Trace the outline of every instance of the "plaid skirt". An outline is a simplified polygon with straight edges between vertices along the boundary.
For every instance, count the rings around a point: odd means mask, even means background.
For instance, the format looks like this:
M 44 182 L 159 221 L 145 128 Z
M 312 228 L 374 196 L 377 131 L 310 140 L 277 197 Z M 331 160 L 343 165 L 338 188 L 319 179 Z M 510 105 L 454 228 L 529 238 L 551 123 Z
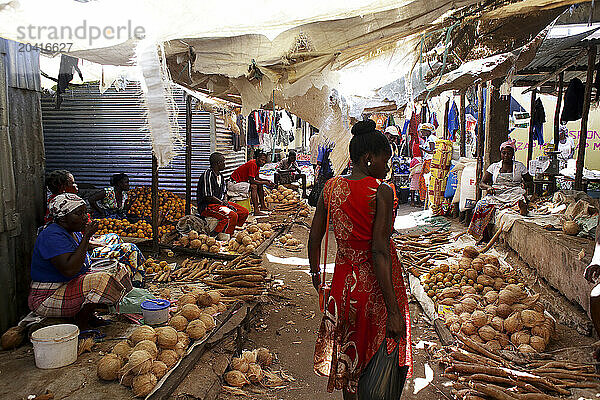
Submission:
M 97 272 L 83 274 L 67 282 L 32 282 L 28 302 L 30 310 L 41 316 L 52 317 L 74 317 L 85 304 L 100 304 L 113 305 L 118 303 L 132 288 L 130 272 L 126 266 L 119 264 L 114 272 Z

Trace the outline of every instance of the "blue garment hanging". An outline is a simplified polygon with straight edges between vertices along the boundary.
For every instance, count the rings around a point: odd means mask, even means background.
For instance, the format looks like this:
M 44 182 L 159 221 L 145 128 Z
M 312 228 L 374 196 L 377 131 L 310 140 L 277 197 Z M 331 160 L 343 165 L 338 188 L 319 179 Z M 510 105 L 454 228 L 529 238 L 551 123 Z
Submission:
M 455 138 L 455 132 L 460 130 L 459 112 L 456 103 L 453 101 L 452 105 L 449 110 L 447 118 L 448 118 L 448 127 L 449 139 L 454 142 Z

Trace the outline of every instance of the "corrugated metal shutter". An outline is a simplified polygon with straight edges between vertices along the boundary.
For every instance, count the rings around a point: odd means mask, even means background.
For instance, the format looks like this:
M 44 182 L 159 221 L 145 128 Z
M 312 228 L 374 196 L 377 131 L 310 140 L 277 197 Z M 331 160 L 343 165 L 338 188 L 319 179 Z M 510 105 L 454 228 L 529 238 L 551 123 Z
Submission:
M 216 151 L 223 153 L 225 155 L 226 163 L 226 168 L 223 174 L 228 178 L 236 168 L 246 162 L 246 153 L 245 149 L 235 152 L 234 150 L 231 131 L 227 130 L 225 126 L 225 122 L 221 114 L 215 114 Z
M 66 169 L 73 173 L 77 182 L 101 187 L 108 186 L 111 174 L 119 172 L 129 173 L 132 186 L 151 185 L 151 144 L 146 132 L 143 131 L 145 109 L 143 105 L 139 83 L 131 81 L 123 92 L 111 88 L 101 95 L 97 84 L 89 84 L 70 89 L 66 93 L 60 110 L 55 110 L 53 96 L 42 97 L 42 106 L 47 170 Z M 192 166 L 193 196 L 195 200 L 195 187 L 200 174 L 209 167 L 208 159 L 211 151 L 211 114 L 192 108 Z M 185 159 L 183 143 L 179 146 L 179 153 L 168 167 L 159 169 L 159 187 L 185 196 Z M 245 161 L 244 151 L 233 153 L 231 142 L 231 133 L 225 130 L 223 120 L 219 117 L 215 117 L 215 127 L 217 131 L 218 149 L 226 154 L 228 174 Z M 174 94 L 178 109 L 178 119 L 183 141 L 185 137 L 185 101 L 182 89 L 174 88 Z
M 40 60 L 39 62 L 40 51 L 30 45 L 26 45 L 18 42 L 2 38 L 0 38 L 0 53 L 4 53 L 7 55 L 6 60 L 6 74 L 9 87 L 38 91 L 38 93 L 41 89 Z

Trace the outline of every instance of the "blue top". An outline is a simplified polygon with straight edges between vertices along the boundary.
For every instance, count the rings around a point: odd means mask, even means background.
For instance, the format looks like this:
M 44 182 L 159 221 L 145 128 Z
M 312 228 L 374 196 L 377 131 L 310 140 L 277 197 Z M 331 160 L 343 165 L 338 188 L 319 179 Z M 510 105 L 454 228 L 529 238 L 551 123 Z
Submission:
M 144 310 L 152 311 L 163 310 L 166 308 L 169 308 L 171 304 L 170 301 L 163 299 L 155 299 L 151 300 L 146 300 L 142 302 L 140 306 Z
M 71 253 L 75 251 L 82 239 L 82 234 L 79 232 L 70 233 L 56 223 L 52 223 L 45 228 L 38 236 L 34 247 L 31 264 L 31 280 L 37 282 L 67 282 L 74 278 L 63 276 L 51 262 L 51 258 L 67 253 Z M 90 266 L 89 254 L 86 254 L 85 262 L 76 277 L 88 271 Z

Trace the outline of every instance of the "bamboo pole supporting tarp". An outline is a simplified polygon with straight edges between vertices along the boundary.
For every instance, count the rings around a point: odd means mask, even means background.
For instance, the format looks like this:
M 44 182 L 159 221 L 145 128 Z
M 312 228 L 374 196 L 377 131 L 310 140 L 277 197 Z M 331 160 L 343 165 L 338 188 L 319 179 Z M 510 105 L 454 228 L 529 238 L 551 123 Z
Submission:
M 588 49 L 588 64 L 583 109 L 581 122 L 580 137 L 578 147 L 578 154 L 576 162 L 576 170 L 574 188 L 576 190 L 583 190 L 583 172 L 587 138 L 587 127 L 590 107 L 592 86 L 593 86 L 593 76 L 595 67 L 596 51 L 596 45 L 590 45 Z
M 185 165 L 186 180 L 185 213 L 186 215 L 190 215 L 191 211 L 192 185 L 192 161 L 192 103 L 192 96 L 186 93 L 186 142 Z
M 460 144 L 460 155 L 465 158 L 466 155 L 466 110 L 465 112 L 466 106 L 466 95 L 464 89 L 460 94 L 460 129 L 461 133 Z
M 483 126 L 485 117 L 483 110 L 484 96 L 483 92 L 485 83 L 483 82 L 478 85 L 478 103 L 477 126 L 477 130 L 476 155 L 477 159 L 476 180 L 476 199 L 479 200 L 481 199 L 481 190 L 479 185 L 482 178 L 483 162 L 484 140 L 484 126 Z
M 533 133 L 534 127 L 533 129 L 534 121 L 533 119 L 534 115 L 534 111 L 536 98 L 537 90 L 538 89 L 534 88 L 531 93 L 530 110 L 530 114 L 529 133 L 528 138 L 527 161 L 527 166 L 529 165 L 529 161 L 532 159 L 533 149 Z
M 558 151 L 559 138 L 560 118 L 561 106 L 562 108 L 563 87 L 564 73 L 559 73 L 558 90 L 558 94 L 556 106 L 555 110 L 554 123 L 554 151 Z
M 158 200 L 158 161 L 156 157 L 153 152 L 152 157 L 152 175 L 151 196 L 152 214 L 153 250 L 154 253 L 158 253 L 159 249 L 159 242 L 158 219 L 158 211 L 159 207 Z

